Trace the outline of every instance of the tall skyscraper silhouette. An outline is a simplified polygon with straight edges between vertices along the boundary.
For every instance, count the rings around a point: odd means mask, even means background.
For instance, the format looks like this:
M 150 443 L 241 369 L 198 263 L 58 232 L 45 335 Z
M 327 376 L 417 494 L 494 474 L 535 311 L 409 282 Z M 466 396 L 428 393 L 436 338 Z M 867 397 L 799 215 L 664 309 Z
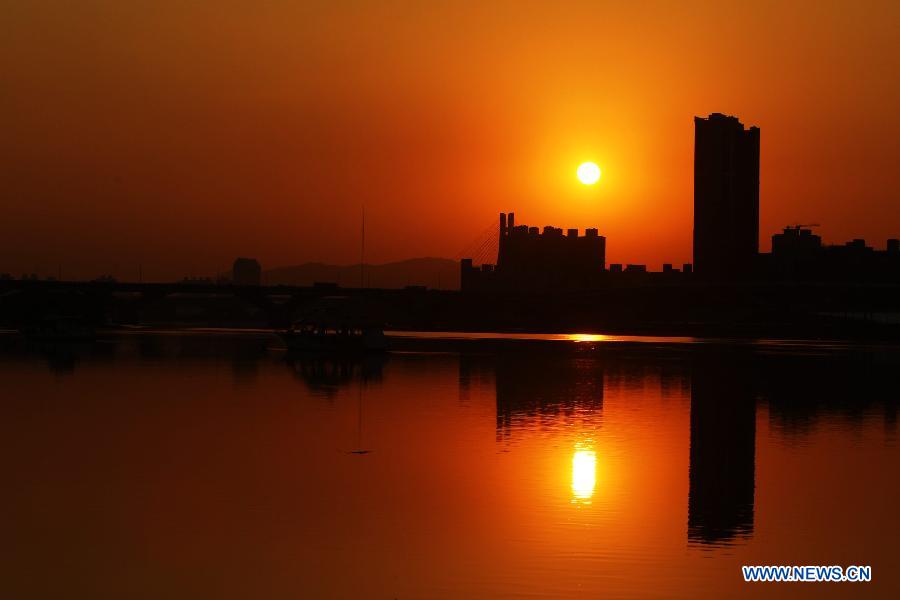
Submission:
M 737 117 L 714 113 L 707 118 L 695 117 L 694 194 L 694 220 L 693 243 L 694 271 L 700 277 L 716 279 L 747 276 L 752 272 L 759 249 L 759 176 L 760 130 L 756 126 L 745 129 Z

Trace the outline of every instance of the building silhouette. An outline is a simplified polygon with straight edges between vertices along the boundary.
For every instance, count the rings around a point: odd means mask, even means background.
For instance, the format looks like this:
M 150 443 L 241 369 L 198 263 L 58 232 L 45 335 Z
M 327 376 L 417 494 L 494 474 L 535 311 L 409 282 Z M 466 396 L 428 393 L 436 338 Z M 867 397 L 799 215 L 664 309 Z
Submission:
M 888 239 L 884 250 L 879 250 L 867 245 L 864 239 L 855 239 L 840 245 L 823 245 L 821 237 L 800 225 L 785 227 L 782 232 L 772 236 L 772 253 L 760 255 L 760 273 L 768 280 L 790 281 L 895 283 L 900 281 L 900 240 Z
M 256 259 L 239 257 L 233 262 L 232 278 L 234 285 L 252 286 L 259 286 L 261 283 L 261 267 L 259 263 Z
M 802 225 L 784 227 L 783 233 L 772 235 L 772 251 L 774 255 L 797 260 L 810 260 L 818 253 L 822 246 L 821 237 L 813 234 L 812 229 L 804 229 Z
M 605 237 L 599 235 L 598 230 L 593 228 L 586 229 L 582 237 L 577 229 L 563 229 L 545 225 L 542 232 L 538 227 L 515 224 L 515 213 L 501 213 L 499 223 L 498 256 L 496 265 L 486 264 L 476 267 L 471 259 L 462 259 L 461 264 L 461 287 L 462 291 L 483 290 L 525 290 L 582 289 L 596 286 L 599 278 L 605 269 Z
M 665 262 L 661 271 L 650 271 L 642 264 L 605 263 L 606 239 L 594 229 L 587 229 L 582 237 L 576 229 L 565 230 L 549 226 L 540 229 L 516 224 L 514 213 L 500 215 L 497 264 L 475 265 L 472 259 L 461 260 L 461 291 L 525 291 L 591 291 L 646 286 L 684 286 L 739 282 L 758 284 L 796 282 L 900 284 L 900 239 L 889 239 L 884 250 L 874 249 L 858 238 L 841 245 L 827 245 L 805 225 L 793 225 L 772 236 L 772 252 L 759 253 L 759 226 L 760 128 L 746 128 L 737 117 L 714 112 L 707 117 L 695 117 L 693 262 L 679 266 Z
M 753 274 L 759 248 L 759 180 L 760 130 L 756 127 L 745 128 L 737 117 L 714 113 L 707 118 L 695 117 L 693 269 L 696 274 L 703 279 L 739 279 Z

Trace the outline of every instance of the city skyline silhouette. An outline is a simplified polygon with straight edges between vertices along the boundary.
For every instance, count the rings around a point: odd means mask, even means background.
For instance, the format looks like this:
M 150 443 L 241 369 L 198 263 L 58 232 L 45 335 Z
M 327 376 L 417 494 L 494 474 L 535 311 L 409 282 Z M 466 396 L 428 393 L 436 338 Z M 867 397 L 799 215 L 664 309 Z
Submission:
M 455 258 L 501 211 L 514 210 L 530 223 L 599 228 L 609 240 L 608 262 L 660 265 L 691 263 L 692 115 L 733 114 L 765 131 L 761 164 L 760 249 L 767 251 L 771 234 L 792 223 L 817 223 L 828 244 L 861 238 L 877 242 L 900 235 L 897 163 L 900 124 L 893 115 L 900 89 L 894 76 L 896 5 L 881 2 L 866 8 L 801 2 L 786 6 L 754 7 L 651 4 L 642 8 L 577 2 L 567 10 L 541 5 L 518 6 L 509 20 L 469 4 L 423 7 L 410 22 L 400 8 L 367 1 L 337 11 L 318 1 L 294 7 L 279 2 L 253 15 L 232 7 L 157 11 L 144 0 L 112 13 L 96 0 L 87 11 L 19 3 L 2 25 L 8 80 L 0 111 L 11 118 L 1 145 L 4 221 L 16 224 L 0 244 L 0 272 L 87 279 L 109 274 L 121 280 L 174 281 L 187 276 L 216 277 L 238 256 L 253 256 L 266 268 L 318 261 L 336 265 L 357 263 L 359 206 L 368 206 L 368 263 L 381 264 L 425 256 Z M 575 170 L 584 161 L 597 162 L 604 175 L 594 187 L 577 182 Z M 467 23 L 465 36 L 450 35 L 447 22 Z M 298 26 L 318 34 L 297 35 Z
M 896 0 L 763 2 L 564 0 L 269 0 L 258 2 L 151 0 L 9 0 L 0 12 L 0 436 L 4 441 L 0 599 L 393 599 L 776 598 L 900 598 L 900 490 L 896 376 L 900 361 L 900 7 Z

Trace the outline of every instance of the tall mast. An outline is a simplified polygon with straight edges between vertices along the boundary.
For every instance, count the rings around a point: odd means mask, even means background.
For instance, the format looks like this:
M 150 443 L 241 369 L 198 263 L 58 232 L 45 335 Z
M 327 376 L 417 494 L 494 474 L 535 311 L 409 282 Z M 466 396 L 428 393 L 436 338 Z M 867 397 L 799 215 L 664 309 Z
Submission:
M 365 217 L 365 207 L 363 203 L 362 210 L 361 241 L 360 278 L 360 288 L 365 288 Z

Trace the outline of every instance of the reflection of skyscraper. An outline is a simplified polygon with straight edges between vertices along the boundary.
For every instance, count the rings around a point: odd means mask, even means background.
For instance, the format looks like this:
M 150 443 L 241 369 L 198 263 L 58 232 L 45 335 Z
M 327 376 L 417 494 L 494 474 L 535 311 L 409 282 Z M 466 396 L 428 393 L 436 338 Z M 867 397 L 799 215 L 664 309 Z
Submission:
M 736 117 L 713 113 L 707 118 L 695 117 L 694 196 L 694 235 L 693 240 L 694 272 L 705 278 L 740 277 L 750 273 L 758 254 L 759 204 L 759 171 L 760 131 L 756 126 L 746 130 Z
M 727 543 L 735 538 L 752 533 L 754 516 L 756 405 L 749 378 L 743 377 L 737 360 L 721 361 L 699 360 L 695 366 L 691 389 L 689 496 L 688 503 L 688 539 L 701 543 Z

